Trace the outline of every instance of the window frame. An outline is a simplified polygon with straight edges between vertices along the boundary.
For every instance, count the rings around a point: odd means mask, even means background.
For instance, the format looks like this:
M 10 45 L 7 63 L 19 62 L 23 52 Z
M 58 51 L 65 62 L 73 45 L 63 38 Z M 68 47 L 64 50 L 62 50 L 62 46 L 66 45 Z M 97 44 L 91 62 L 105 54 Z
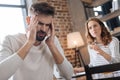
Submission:
M 5 8 L 3 7 L 8 8 L 12 8 L 10 9 L 15 8 L 17 9 L 18 8 L 22 9 L 22 14 L 23 18 L 22 16 L 23 20 L 22 18 L 23 22 L 24 28 L 26 28 L 26 19 L 25 19 L 28 14 L 27 4 L 26 0 L 20 0 L 21 4 L 22 5 L 15 4 L 17 5 L 13 4 L 0 4 L 1 9 L 2 7 Z M 0 46 L 2 41 L 3 41 L 1 36 L 0 41 Z
M 25 19 L 25 18 L 28 14 L 27 4 L 26 0 L 19 0 L 21 1 L 21 5 L 8 4 L 0 4 L 0 7 L 4 7 L 13 8 L 21 8 L 22 9 L 23 17 L 24 26 L 26 26 Z

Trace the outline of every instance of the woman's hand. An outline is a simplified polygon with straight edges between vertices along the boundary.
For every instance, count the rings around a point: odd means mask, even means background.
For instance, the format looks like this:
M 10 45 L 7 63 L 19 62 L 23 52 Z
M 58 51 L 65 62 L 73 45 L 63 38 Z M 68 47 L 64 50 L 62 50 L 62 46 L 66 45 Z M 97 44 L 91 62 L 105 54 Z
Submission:
M 107 53 L 103 51 L 100 47 L 95 44 L 92 44 L 91 46 L 90 44 L 90 48 L 95 50 L 97 53 L 98 54 L 99 54 L 105 58 L 106 60 L 110 61 L 111 60 L 111 56 Z
M 102 51 L 100 47 L 99 46 L 95 44 L 91 44 L 90 47 L 90 48 L 94 50 L 98 53 L 100 53 Z

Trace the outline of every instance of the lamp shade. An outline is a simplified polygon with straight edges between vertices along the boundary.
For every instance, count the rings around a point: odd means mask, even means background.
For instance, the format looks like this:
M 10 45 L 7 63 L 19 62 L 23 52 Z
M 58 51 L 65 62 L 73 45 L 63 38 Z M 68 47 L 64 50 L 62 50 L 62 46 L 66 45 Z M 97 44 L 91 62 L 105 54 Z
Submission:
M 73 48 L 80 47 L 84 45 L 84 42 L 80 33 L 81 32 L 71 32 L 73 33 L 69 33 L 67 36 L 67 47 L 69 48 Z

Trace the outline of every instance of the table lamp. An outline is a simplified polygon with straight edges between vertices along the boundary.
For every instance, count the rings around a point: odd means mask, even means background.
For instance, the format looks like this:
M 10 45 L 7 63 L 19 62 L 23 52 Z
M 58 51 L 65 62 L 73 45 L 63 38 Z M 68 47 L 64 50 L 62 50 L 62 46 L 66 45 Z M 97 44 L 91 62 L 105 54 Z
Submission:
M 81 62 L 84 64 L 82 65 L 85 65 L 84 61 L 79 50 L 79 46 L 80 47 L 84 46 L 84 42 L 82 37 L 80 33 L 81 32 L 74 32 L 67 34 L 67 46 L 68 48 L 72 48 L 75 49 L 75 67 L 77 64 L 77 56 L 80 64 L 79 66 L 81 66 Z M 82 61 L 80 61 L 80 60 L 81 60 Z

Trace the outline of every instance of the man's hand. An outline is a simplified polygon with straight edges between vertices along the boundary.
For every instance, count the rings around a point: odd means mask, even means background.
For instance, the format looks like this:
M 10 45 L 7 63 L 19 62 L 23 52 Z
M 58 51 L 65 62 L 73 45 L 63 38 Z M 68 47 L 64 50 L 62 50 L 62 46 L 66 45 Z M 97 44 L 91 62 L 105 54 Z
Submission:
M 60 52 L 59 51 L 54 43 L 55 33 L 54 29 L 53 20 L 52 21 L 50 32 L 50 36 L 46 39 L 46 43 L 48 46 L 53 56 L 55 61 L 57 64 L 61 64 L 62 63 L 64 59 Z
M 26 36 L 27 34 L 27 41 L 33 44 L 35 43 L 36 39 L 36 35 L 38 22 L 38 17 L 36 16 L 32 16 L 31 21 L 30 19 L 30 24 L 28 24 L 27 32 Z
M 54 28 L 53 19 L 52 21 L 49 31 L 50 29 L 50 33 L 48 35 L 50 34 L 51 35 L 47 37 L 49 38 L 46 39 L 46 44 L 49 45 L 53 44 L 54 42 L 55 33 Z
M 18 55 L 23 59 L 25 58 L 28 52 L 34 43 L 35 43 L 36 39 L 36 34 L 38 22 L 38 20 L 37 16 L 33 16 L 30 21 L 30 24 L 28 24 L 27 32 L 26 36 L 27 34 L 27 40 L 23 46 L 17 51 Z

